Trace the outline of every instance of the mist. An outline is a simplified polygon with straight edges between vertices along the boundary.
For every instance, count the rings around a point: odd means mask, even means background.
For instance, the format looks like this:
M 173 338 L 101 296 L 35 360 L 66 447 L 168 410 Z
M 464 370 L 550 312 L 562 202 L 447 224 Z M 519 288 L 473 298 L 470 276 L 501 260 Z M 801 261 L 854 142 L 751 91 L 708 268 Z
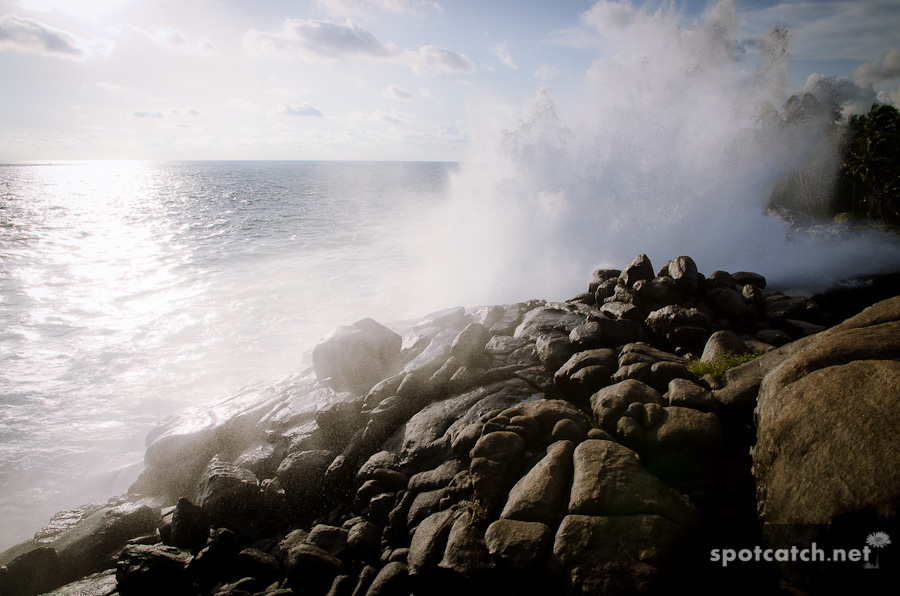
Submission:
M 842 100 L 839 85 L 817 76 L 805 90 L 788 88 L 790 32 L 774 25 L 764 39 L 749 43 L 738 40 L 735 2 L 727 0 L 712 4 L 701 19 L 688 23 L 672 6 L 653 11 L 636 10 L 625 4 L 599 1 L 581 18 L 597 36 L 601 52 L 584 75 L 579 96 L 557 99 L 552 88 L 541 86 L 525 104 L 515 125 L 502 128 L 487 126 L 477 130 L 472 158 L 452 181 L 449 201 L 439 216 L 444 234 L 427 255 L 435 275 L 428 282 L 442 297 L 460 302 L 510 302 L 533 298 L 566 299 L 586 290 L 593 268 L 625 266 L 636 254 L 646 253 L 657 267 L 676 255 L 692 255 L 702 272 L 752 270 L 764 274 L 775 287 L 814 292 L 850 276 L 898 268 L 900 257 L 896 240 L 877 230 L 862 231 L 820 220 L 799 225 L 771 206 L 777 194 L 779 207 L 803 206 L 807 212 L 826 212 L 840 160 L 834 115 Z

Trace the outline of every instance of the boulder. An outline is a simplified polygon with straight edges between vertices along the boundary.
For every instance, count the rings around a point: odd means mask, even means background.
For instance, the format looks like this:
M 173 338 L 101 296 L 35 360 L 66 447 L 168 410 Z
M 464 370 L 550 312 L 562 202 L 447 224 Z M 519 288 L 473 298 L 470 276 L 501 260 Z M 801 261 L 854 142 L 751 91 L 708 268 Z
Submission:
M 507 519 L 499 519 L 489 526 L 485 535 L 485 543 L 489 553 L 497 566 L 507 570 L 529 573 L 533 573 L 540 568 L 550 549 L 553 539 L 553 533 L 549 526 L 542 523 Z
M 642 280 L 648 281 L 654 279 L 654 271 L 649 258 L 645 254 L 641 254 L 636 257 L 624 268 L 619 276 L 618 281 L 619 285 L 629 288 L 633 287 L 636 282 Z
M 198 504 L 209 517 L 212 524 L 234 530 L 243 529 L 256 515 L 262 502 L 257 479 L 251 472 L 215 457 L 210 462 L 201 478 L 198 490 Z
M 646 320 L 646 324 L 660 340 L 672 345 L 681 345 L 692 347 L 701 346 L 708 336 L 712 321 L 708 315 L 695 308 L 686 308 L 674 305 L 669 305 L 650 313 Z
M 378 573 L 364 596 L 407 596 L 410 592 L 409 587 L 408 568 L 405 562 L 393 561 L 386 564 Z
M 286 496 L 294 505 L 307 508 L 313 505 L 321 496 L 322 483 L 329 466 L 334 459 L 334 453 L 320 449 L 289 454 L 279 466 L 276 474 L 276 478 L 284 488 Z
M 701 362 L 708 363 L 713 362 L 726 355 L 738 355 L 748 353 L 752 351 L 740 337 L 732 331 L 728 330 L 723 330 L 712 334 L 706 343 L 701 358 Z
M 685 296 L 693 296 L 697 292 L 699 285 L 699 276 L 696 264 L 689 256 L 681 256 L 667 262 L 665 266 L 659 271 L 659 276 L 666 276 L 670 277 L 674 280 L 679 291 Z
M 316 346 L 313 351 L 312 360 L 316 375 L 319 380 L 338 391 L 366 392 L 376 383 L 388 376 L 399 356 L 402 343 L 402 337 L 370 318 L 365 318 L 349 326 L 339 327 Z
M 116 567 L 116 577 L 118 593 L 122 596 L 155 596 L 159 594 L 171 594 L 177 596 L 194 594 L 194 586 L 186 570 L 191 555 L 173 546 L 157 545 L 128 545 L 122 552 Z
M 753 451 L 753 469 L 756 479 L 760 513 L 768 524 L 833 524 L 848 516 L 870 513 L 884 520 L 896 520 L 900 511 L 900 461 L 895 447 L 900 441 L 900 357 L 900 301 L 900 297 L 878 304 L 826 332 L 808 338 L 803 347 L 766 376 L 760 387 L 757 411 L 757 443 Z
M 563 581 L 561 593 L 574 594 L 601 594 L 634 595 L 665 591 L 659 580 L 665 577 L 661 572 L 671 560 L 684 539 L 685 532 L 682 527 L 662 517 L 654 515 L 602 516 L 568 515 L 562 522 L 556 534 L 553 549 L 553 559 Z
M 441 568 L 451 570 L 470 580 L 478 580 L 493 568 L 494 564 L 486 548 L 484 531 L 477 526 L 472 510 L 463 510 L 454 520 L 447 538 L 447 542 L 443 559 L 439 564 Z
M 668 488 L 659 480 L 643 468 L 637 454 L 616 442 L 600 440 L 589 440 L 580 444 L 574 451 L 574 475 L 568 509 L 568 514 L 593 516 L 608 515 L 624 516 L 639 514 L 649 514 L 658 515 L 683 526 L 695 523 L 695 514 L 691 505 L 679 494 Z
M 660 393 L 646 384 L 636 380 L 625 380 L 600 390 L 589 399 L 593 413 L 602 428 L 610 432 L 615 432 L 618 420 L 630 404 L 636 402 L 662 404 L 663 400 Z
M 418 321 L 414 326 L 414 330 L 419 330 L 432 327 L 448 329 L 462 330 L 468 323 L 466 312 L 464 307 L 452 307 L 428 314 Z
M 732 277 L 738 285 L 751 285 L 762 289 L 766 288 L 767 281 L 765 277 L 757 273 L 740 271 L 738 272 L 732 273 Z
M 180 548 L 198 550 L 204 546 L 209 536 L 211 519 L 209 515 L 201 506 L 195 505 L 183 497 L 178 500 L 172 515 L 170 538 L 166 543 Z
M 304 543 L 300 543 L 287 550 L 284 557 L 284 565 L 286 573 L 286 585 L 296 592 L 307 593 L 324 593 L 332 583 L 334 578 L 344 573 L 344 565 L 340 560 L 319 547 Z
M 547 450 L 547 454 L 524 476 L 513 486 L 500 518 L 543 523 L 547 525 L 554 525 L 566 514 L 572 475 L 572 456 L 576 446 L 570 441 L 564 440 L 552 444 Z
M 773 322 L 779 322 L 789 318 L 807 321 L 813 320 L 818 316 L 819 308 L 813 301 L 801 296 L 787 296 L 780 294 L 776 294 L 766 298 L 764 305 L 764 316 L 766 320 Z

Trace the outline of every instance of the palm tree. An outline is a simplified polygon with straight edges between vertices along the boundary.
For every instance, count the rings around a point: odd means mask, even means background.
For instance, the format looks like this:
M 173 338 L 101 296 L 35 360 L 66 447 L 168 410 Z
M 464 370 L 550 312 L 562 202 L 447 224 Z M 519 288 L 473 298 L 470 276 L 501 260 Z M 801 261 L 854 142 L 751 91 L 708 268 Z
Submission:
M 886 224 L 895 225 L 900 224 L 900 113 L 894 106 L 874 104 L 867 114 L 852 116 L 848 124 L 850 139 L 842 170 L 853 182 L 853 198 L 856 202 L 856 186 L 858 182 L 862 187 L 863 194 L 860 200 L 870 218 L 878 217 Z

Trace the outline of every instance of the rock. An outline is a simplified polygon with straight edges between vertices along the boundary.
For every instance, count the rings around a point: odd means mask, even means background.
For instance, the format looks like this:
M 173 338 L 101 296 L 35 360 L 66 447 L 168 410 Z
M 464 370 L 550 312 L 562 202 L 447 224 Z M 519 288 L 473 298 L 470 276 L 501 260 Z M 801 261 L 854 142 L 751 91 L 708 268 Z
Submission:
M 551 445 L 558 441 L 570 441 L 576 445 L 586 438 L 586 433 L 580 425 L 571 419 L 563 419 L 558 421 L 551 432 L 550 439 Z
M 732 331 L 724 330 L 715 333 L 710 337 L 705 346 L 701 358 L 701 362 L 708 363 L 713 362 L 727 355 L 738 355 L 748 353 L 751 351 L 740 337 Z
M 367 392 L 374 384 L 388 376 L 400 353 L 402 338 L 393 331 L 371 319 L 367 318 L 356 322 L 352 325 L 339 327 L 317 345 L 313 351 L 312 360 L 316 375 L 319 380 L 338 391 Z
M 548 449 L 547 453 L 530 471 L 517 482 L 510 492 L 509 497 L 502 511 L 501 518 L 544 523 L 548 525 L 555 525 L 566 513 L 572 474 L 572 455 L 576 446 L 572 441 L 564 440 L 553 443 Z M 582 432 L 573 421 L 565 420 L 575 426 L 576 431 Z
M 567 513 L 574 515 L 618 515 L 651 514 L 658 515 L 683 526 L 695 523 L 695 514 L 690 504 L 679 494 L 668 488 L 658 479 L 643 468 L 636 454 L 628 448 L 611 441 L 589 440 L 580 444 L 574 451 L 574 475 Z
M 695 377 L 687 368 L 684 364 L 664 361 L 652 364 L 650 378 L 650 386 L 662 393 L 667 391 L 671 382 L 676 379 L 680 379 L 687 380 Z
M 590 366 L 602 366 L 609 370 L 613 370 L 618 368 L 616 354 L 614 350 L 607 348 L 600 349 L 588 350 L 579 352 L 575 354 L 561 367 L 557 371 L 554 376 L 554 380 L 561 389 L 566 389 L 571 376 L 581 369 Z
M 17 557 L 0 569 L 0 592 L 12 596 L 33 596 L 51 591 L 66 582 L 66 575 L 60 567 L 59 558 L 55 549 L 46 546 L 36 548 Z
M 418 473 L 412 476 L 409 480 L 409 490 L 416 492 L 421 492 L 434 490 L 445 488 L 459 472 L 463 470 L 462 464 L 457 460 L 453 459 L 442 464 L 434 469 Z
M 549 526 L 542 523 L 507 519 L 499 519 L 489 526 L 485 535 L 485 543 L 489 553 L 497 566 L 509 570 L 529 573 L 533 573 L 540 568 L 549 551 L 553 538 L 553 534 Z
M 525 457 L 525 442 L 518 434 L 505 431 L 491 433 L 481 437 L 469 454 L 473 486 L 476 496 L 490 509 L 501 504 L 517 476 Z
M 848 516 L 870 513 L 887 520 L 896 519 L 900 512 L 900 475 L 895 446 L 900 440 L 900 413 L 897 390 L 900 382 L 900 297 L 877 305 L 827 331 L 807 339 L 801 349 L 766 376 L 760 388 L 757 411 L 757 443 L 753 451 L 753 467 L 761 513 L 767 524 L 833 524 Z
M 645 321 L 647 325 L 659 339 L 669 344 L 694 347 L 702 344 L 708 336 L 712 321 L 708 315 L 695 308 L 685 308 L 673 305 L 669 305 L 650 313 Z
M 652 372 L 651 365 L 643 362 L 640 362 L 622 367 L 613 375 L 611 379 L 612 383 L 619 383 L 625 380 L 635 380 L 649 385 L 651 382 L 651 376 Z
M 591 350 L 599 348 L 607 348 L 643 340 L 643 330 L 640 324 L 630 320 L 616 320 L 603 318 L 577 326 L 570 332 L 569 339 L 577 351 Z
M 662 397 L 669 406 L 685 407 L 695 409 L 704 412 L 718 412 L 719 408 L 719 402 L 713 398 L 711 392 L 703 387 L 687 379 L 673 379 L 670 383 L 667 393 Z
M 477 526 L 472 512 L 463 510 L 454 520 L 448 535 L 444 556 L 438 567 L 451 570 L 470 580 L 476 580 L 482 577 L 494 567 L 493 562 L 489 555 L 485 542 L 484 532 Z
M 708 304 L 719 317 L 727 319 L 740 321 L 749 316 L 751 311 L 741 292 L 737 291 L 732 287 L 719 287 L 709 290 L 707 296 Z
M 603 366 L 589 366 L 581 368 L 574 373 L 568 378 L 567 389 L 563 396 L 576 403 L 586 403 L 592 394 L 609 385 L 612 381 L 612 376 L 609 369 Z
M 725 271 L 717 270 L 710 274 L 707 279 L 707 290 L 719 288 L 733 288 L 738 282 L 732 275 Z
M 653 515 L 641 515 L 606 517 L 571 515 L 565 518 L 557 531 L 553 548 L 554 559 L 563 579 L 565 593 L 580 594 L 607 594 L 626 595 L 650 593 L 652 589 L 663 589 L 655 579 L 664 577 L 660 572 L 672 558 L 684 538 L 683 528 L 666 519 Z
M 635 283 L 640 280 L 652 280 L 654 277 L 654 271 L 651 263 L 649 259 L 644 253 L 634 258 L 622 271 L 618 279 L 619 284 L 627 288 L 633 287 Z
M 108 596 L 116 591 L 116 585 L 115 570 L 108 570 L 98 573 L 89 575 L 77 581 L 65 585 L 51 592 L 47 593 L 47 596 Z M 5 594 L 14 594 L 14 592 L 2 592 Z
M 634 304 L 615 301 L 603 303 L 599 308 L 600 311 L 612 319 L 621 319 L 628 320 L 641 324 L 644 319 L 644 315 Z
M 410 544 L 408 558 L 408 566 L 409 574 L 413 576 L 420 575 L 426 575 L 437 566 L 444 556 L 444 552 L 453 523 L 459 513 L 457 510 L 445 510 L 433 514 L 427 518 L 416 528 Z
M 764 306 L 764 316 L 766 320 L 773 322 L 778 322 L 788 318 L 806 321 L 814 320 L 818 315 L 819 308 L 813 301 L 801 296 L 787 296 L 779 294 L 775 294 L 766 298 Z
M 352 526 L 347 537 L 347 552 L 354 560 L 373 561 L 377 559 L 381 552 L 381 530 L 374 524 L 367 521 L 362 521 Z
M 304 509 L 310 509 L 321 497 L 321 487 L 326 472 L 334 457 L 333 453 L 323 450 L 312 450 L 290 454 L 278 467 L 276 477 L 284 488 L 286 496 L 297 507 Z
M 827 327 L 794 319 L 787 318 L 782 321 L 781 325 L 784 331 L 796 337 L 804 337 L 825 331 Z
M 466 316 L 465 308 L 461 307 L 453 307 L 431 313 L 418 321 L 413 329 L 418 330 L 431 327 L 460 330 L 464 328 L 468 323 Z
M 194 593 L 193 583 L 186 571 L 186 566 L 191 556 L 175 547 L 160 545 L 129 545 L 123 550 L 116 567 L 116 577 L 118 592 L 121 596 L 155 596 L 159 594 L 189 595 Z
M 590 424 L 586 416 L 576 407 L 562 400 L 540 399 L 542 400 L 525 401 L 504 411 L 503 414 L 507 416 L 512 420 L 515 416 L 522 416 L 532 418 L 537 422 L 542 437 L 549 437 L 558 422 L 565 419 L 572 420 L 585 432 L 590 428 Z
M 645 432 L 646 447 L 649 454 L 658 455 L 670 455 L 675 452 L 693 452 L 714 451 L 722 446 L 723 434 L 721 424 L 717 416 L 710 412 L 703 412 L 691 408 L 671 406 L 663 408 L 665 415 L 658 424 Z
M 244 548 L 237 554 L 234 574 L 237 576 L 254 578 L 261 588 L 279 580 L 281 573 L 281 567 L 278 561 L 272 556 L 256 548 Z
M 76 509 L 73 524 L 63 524 L 54 531 L 54 523 L 38 532 L 35 537 L 40 542 L 55 550 L 58 561 L 50 574 L 44 569 L 36 569 L 33 564 L 36 560 L 43 563 L 51 556 L 41 548 L 41 554 L 25 553 L 8 564 L 16 569 L 16 583 L 28 585 L 41 584 L 53 578 L 55 584 L 49 590 L 87 575 L 112 568 L 115 564 L 117 552 L 132 538 L 153 533 L 160 519 L 160 510 L 140 502 L 135 503 L 112 500 L 108 505 Z M 25 576 L 30 569 L 45 577 L 39 580 Z
M 507 306 L 505 311 L 494 325 L 490 326 L 490 333 L 494 336 L 512 336 L 517 328 L 521 323 L 524 316 L 529 310 L 528 306 L 524 302 Z
M 662 395 L 651 387 L 639 381 L 633 380 L 626 380 L 602 389 L 593 395 L 590 400 L 592 410 L 601 427 L 609 432 L 615 432 L 617 421 L 631 403 L 650 403 L 663 404 Z
M 188 572 L 192 580 L 204 590 L 209 589 L 218 583 L 235 579 L 233 572 L 238 569 L 238 556 L 242 548 L 242 544 L 234 532 L 225 528 L 217 528 L 210 533 L 210 538 L 207 543 L 188 564 Z M 301 532 L 304 538 L 306 533 L 301 530 L 288 535 L 281 545 L 292 544 L 291 540 L 296 540 Z
M 554 303 L 533 309 L 525 315 L 520 325 L 515 329 L 514 337 L 536 340 L 542 335 L 546 335 L 548 331 L 555 331 L 567 335 L 576 327 L 586 322 L 587 317 L 573 309 L 573 305 Z
M 407 528 L 414 528 L 422 521 L 440 509 L 441 500 L 446 494 L 445 488 L 429 491 L 418 493 L 413 500 L 407 515 Z
M 793 338 L 779 329 L 764 329 L 757 332 L 756 336 L 760 341 L 773 346 L 780 347 L 794 340 Z
M 365 596 L 408 596 L 409 592 L 408 570 L 407 566 L 404 562 L 392 561 L 385 565 L 378 573 L 368 590 Z
M 344 565 L 340 560 L 322 549 L 309 544 L 301 543 L 290 548 L 285 554 L 284 565 L 286 572 L 286 584 L 296 591 L 300 590 L 311 593 L 319 592 L 324 593 L 336 577 L 344 572 Z
M 554 330 L 550 330 L 542 333 L 538 336 L 535 345 L 538 356 L 541 362 L 550 373 L 555 373 L 573 354 L 574 348 L 568 337 L 562 333 Z
M 195 505 L 185 498 L 180 498 L 175 507 L 172 518 L 170 539 L 165 543 L 181 548 L 198 550 L 203 547 L 209 537 L 210 525 L 210 517 L 202 507 Z
M 634 284 L 633 289 L 637 307 L 638 306 L 646 312 L 658 309 L 664 306 L 677 304 L 681 297 L 675 281 L 669 277 L 658 277 L 648 281 L 641 280 Z M 643 318 L 641 316 L 636 322 L 642 322 Z
M 349 530 L 340 527 L 323 524 L 316 524 L 303 541 L 327 552 L 331 555 L 337 557 L 341 557 L 347 548 Z
M 483 325 L 479 323 L 471 323 L 461 331 L 451 345 L 450 356 L 455 357 L 466 365 L 470 365 L 480 362 L 484 356 L 484 348 L 487 342 L 490 338 L 489 330 Z
M 765 277 L 757 273 L 740 271 L 732 274 L 732 277 L 738 285 L 751 285 L 763 289 L 766 287 L 767 282 Z
M 659 271 L 659 276 L 666 276 L 670 277 L 674 280 L 679 291 L 685 296 L 692 296 L 697 293 L 699 282 L 699 278 L 697 268 L 695 262 L 689 257 L 685 256 L 681 256 L 667 262 L 665 266 Z

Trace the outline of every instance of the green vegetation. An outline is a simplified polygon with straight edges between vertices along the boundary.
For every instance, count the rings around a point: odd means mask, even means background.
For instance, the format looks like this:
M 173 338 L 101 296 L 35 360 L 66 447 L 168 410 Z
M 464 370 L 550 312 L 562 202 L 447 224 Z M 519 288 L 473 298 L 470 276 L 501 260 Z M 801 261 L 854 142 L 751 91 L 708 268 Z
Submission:
M 719 381 L 723 380 L 725 373 L 730 369 L 755 359 L 766 352 L 760 351 L 755 351 L 750 353 L 738 354 L 726 353 L 715 360 L 711 362 L 702 362 L 698 359 L 693 360 L 689 363 L 687 368 L 691 373 L 700 378 L 708 374 L 713 374 Z
M 894 106 L 874 104 L 866 115 L 852 115 L 847 124 L 847 138 L 841 168 L 841 181 L 838 198 L 839 203 L 849 204 L 851 213 L 861 210 L 871 219 L 879 219 L 887 225 L 895 226 L 900 224 L 900 113 Z

